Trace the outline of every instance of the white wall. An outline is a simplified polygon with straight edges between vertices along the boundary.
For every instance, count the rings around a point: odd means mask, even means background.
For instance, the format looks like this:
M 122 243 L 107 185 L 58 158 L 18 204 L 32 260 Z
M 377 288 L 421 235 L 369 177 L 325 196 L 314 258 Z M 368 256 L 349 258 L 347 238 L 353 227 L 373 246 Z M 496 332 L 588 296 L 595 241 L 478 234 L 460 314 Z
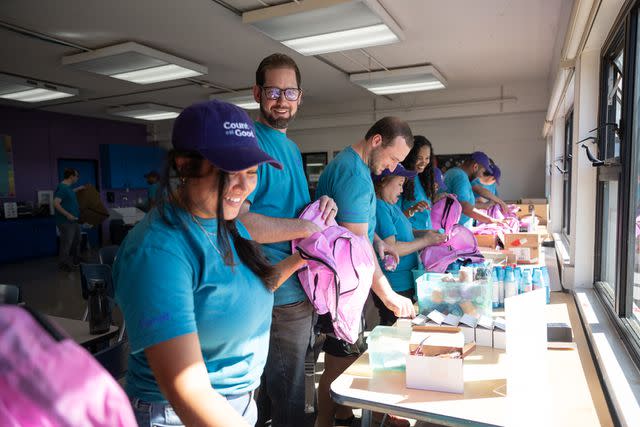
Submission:
M 475 150 L 482 150 L 492 157 L 501 168 L 503 177 L 500 188 L 501 195 L 508 199 L 524 197 L 544 197 L 545 173 L 545 144 L 540 132 L 540 125 L 544 120 L 544 112 L 532 112 L 498 115 L 416 121 L 409 121 L 414 134 L 424 135 L 433 143 L 436 154 L 470 153 Z M 339 150 L 363 138 L 370 125 L 347 126 L 333 128 L 290 131 L 289 135 L 300 147 L 302 152 L 327 151 L 331 154 L 335 150 Z

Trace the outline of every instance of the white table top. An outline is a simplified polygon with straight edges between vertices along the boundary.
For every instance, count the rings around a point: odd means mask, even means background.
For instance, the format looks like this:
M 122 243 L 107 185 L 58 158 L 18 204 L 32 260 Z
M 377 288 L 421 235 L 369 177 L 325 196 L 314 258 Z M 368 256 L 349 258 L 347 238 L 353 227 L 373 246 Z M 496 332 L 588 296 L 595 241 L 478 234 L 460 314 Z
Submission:
M 476 351 L 464 360 L 465 394 L 458 394 L 409 389 L 405 387 L 405 373 L 401 371 L 371 371 L 367 352 L 331 384 L 332 397 L 339 403 L 360 408 L 391 413 L 399 416 L 449 425 L 467 425 L 472 422 L 476 425 L 520 425 L 522 420 L 508 420 L 506 389 L 506 355 L 503 350 L 485 347 L 477 347 Z M 570 350 L 547 350 L 549 387 L 548 392 L 551 405 L 549 418 L 555 426 L 590 426 L 613 425 L 593 364 L 588 352 L 581 327 L 576 323 L 575 310 L 571 296 L 564 294 L 555 295 L 547 310 L 548 321 L 566 321 L 572 325 L 576 345 Z M 531 396 L 533 405 L 535 396 Z
M 115 326 L 110 326 L 109 331 L 105 333 L 97 335 L 91 335 L 89 332 L 89 322 L 80 320 L 48 315 L 46 317 L 51 321 L 57 325 L 80 345 L 87 345 L 99 340 L 115 335 L 119 328 Z

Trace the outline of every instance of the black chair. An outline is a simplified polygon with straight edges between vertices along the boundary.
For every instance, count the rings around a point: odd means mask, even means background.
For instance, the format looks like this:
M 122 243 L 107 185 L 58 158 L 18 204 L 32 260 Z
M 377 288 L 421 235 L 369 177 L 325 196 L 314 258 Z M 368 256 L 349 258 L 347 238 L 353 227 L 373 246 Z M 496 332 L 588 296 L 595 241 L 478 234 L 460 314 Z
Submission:
M 88 301 L 89 293 L 89 284 L 91 280 L 99 280 L 104 281 L 107 295 L 112 301 L 115 301 L 115 293 L 113 283 L 111 266 L 104 264 L 92 264 L 80 263 L 81 281 L 81 291 L 83 299 Z M 123 322 L 120 328 L 117 341 L 119 342 L 123 340 L 126 326 L 123 318 Z M 82 320 L 87 321 L 88 317 L 88 304 L 82 319 Z
M 21 296 L 21 292 L 19 287 L 15 285 L 5 284 L 0 284 L 0 303 L 9 304 L 20 304 L 22 301 Z
M 101 248 L 98 255 L 100 264 L 105 264 L 111 266 L 113 266 L 119 246 L 117 245 L 106 246 Z
M 121 379 L 127 371 L 127 365 L 130 348 L 128 340 L 124 340 L 117 342 L 111 346 L 98 352 L 93 355 L 96 360 L 117 380 Z

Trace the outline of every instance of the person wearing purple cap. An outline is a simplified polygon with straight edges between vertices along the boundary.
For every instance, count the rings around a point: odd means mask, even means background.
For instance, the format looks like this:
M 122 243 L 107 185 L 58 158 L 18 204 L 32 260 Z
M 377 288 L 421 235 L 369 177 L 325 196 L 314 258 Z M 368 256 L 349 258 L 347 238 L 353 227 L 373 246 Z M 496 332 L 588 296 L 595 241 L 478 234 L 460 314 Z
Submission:
M 252 123 L 246 112 L 235 106 L 217 100 L 187 106 L 175 121 L 172 139 L 173 149 L 168 154 L 157 205 L 129 233 L 119 249 L 113 269 L 115 297 L 126 321 L 130 347 L 126 386 L 139 426 L 170 425 L 253 426 L 258 418 L 253 394 L 259 383 L 267 357 L 274 290 L 305 263 L 298 255 L 292 255 L 273 267 L 267 260 L 244 226 L 236 220 L 243 202 L 255 188 L 258 165 L 265 164 L 278 170 L 283 166 L 259 148 Z
M 380 175 L 373 177 L 376 196 L 376 234 L 388 244 L 394 247 L 400 256 L 399 262 L 395 265 L 387 265 L 384 260 L 380 260 L 381 266 L 393 290 L 397 293 L 413 300 L 415 295 L 412 269 L 418 269 L 418 259 L 417 252 L 428 246 L 437 244 L 446 240 L 446 236 L 430 230 L 426 231 L 413 230 L 411 223 L 397 204 L 403 189 L 404 180 L 412 179 L 416 176 L 415 172 L 407 170 L 399 163 L 395 170 L 391 172 L 387 169 Z M 398 319 L 396 315 L 384 305 L 378 296 L 373 294 L 374 303 L 378 309 L 382 325 L 392 326 Z
M 159 182 L 160 176 L 158 172 L 153 170 L 144 175 L 144 176 L 148 185 L 149 185 L 147 192 L 147 205 L 149 209 L 155 205 L 156 199 L 158 194 Z
M 501 205 L 503 212 L 507 212 L 507 205 L 498 195 L 497 187 L 501 176 L 501 171 L 491 158 L 490 160 L 491 170 L 484 171 L 483 175 L 472 181 L 472 187 L 476 200 L 476 207 L 488 207 L 495 203 Z
M 283 170 L 262 166 L 258 169 L 258 181 L 255 191 L 247 198 L 240 218 L 256 241 L 261 243 L 268 260 L 275 264 L 292 254 L 291 240 L 307 237 L 321 229 L 310 221 L 298 219 L 298 215 L 310 202 L 310 195 L 299 148 L 287 135 L 288 126 L 294 120 L 303 96 L 300 71 L 294 60 L 285 54 L 276 53 L 263 58 L 256 71 L 253 90 L 254 100 L 260 104 L 259 118 L 254 124 L 259 145 L 263 150 L 283 164 Z M 296 427 L 305 424 L 305 359 L 313 341 L 313 308 L 302 288 L 297 275 L 292 275 L 275 293 L 268 358 L 258 395 L 259 425 L 264 425 L 270 418 L 272 427 Z M 337 211 L 336 204 L 328 197 L 323 197 L 319 203 L 326 221 L 333 220 Z
M 483 152 L 476 151 L 467 158 L 460 167 L 455 167 L 446 171 L 445 176 L 445 184 L 449 192 L 456 195 L 462 206 L 462 214 L 459 223 L 471 229 L 474 220 L 481 223 L 492 223 L 499 222 L 476 209 L 476 202 L 471 183 L 470 182 L 483 175 L 484 171 L 491 171 L 491 166 L 489 157 Z

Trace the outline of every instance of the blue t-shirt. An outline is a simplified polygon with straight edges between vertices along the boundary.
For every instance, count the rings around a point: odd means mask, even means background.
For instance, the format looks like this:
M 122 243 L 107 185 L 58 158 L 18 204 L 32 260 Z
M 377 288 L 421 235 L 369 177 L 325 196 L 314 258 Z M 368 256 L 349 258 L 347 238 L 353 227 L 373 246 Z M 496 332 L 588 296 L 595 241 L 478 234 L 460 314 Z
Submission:
M 490 191 L 493 195 L 498 195 L 497 187 L 496 183 L 490 184 L 491 185 L 486 185 L 481 182 L 479 178 L 477 178 L 471 182 L 472 187 L 473 187 L 478 185 L 483 187 Z M 475 196 L 478 197 L 482 197 L 482 196 L 474 192 Z
M 279 170 L 266 164 L 261 165 L 258 169 L 257 185 L 255 190 L 247 199 L 251 204 L 250 211 L 270 217 L 295 219 L 310 202 L 310 198 L 308 186 L 304 172 L 301 153 L 295 143 L 283 133 L 260 123 L 255 121 L 256 135 L 261 149 L 283 164 L 283 169 Z M 303 301 L 307 298 L 298 279 L 297 274 L 293 274 L 275 293 L 275 305 L 279 306 Z M 290 241 L 263 244 L 263 249 L 270 262 L 275 264 L 292 254 Z
M 383 240 L 391 236 L 395 236 L 396 241 L 405 242 L 410 242 L 414 240 L 412 225 L 397 205 L 392 205 L 380 199 L 377 199 L 376 216 L 376 234 Z M 401 257 L 395 271 L 390 272 L 385 270 L 381 261 L 381 267 L 391 286 L 394 291 L 405 291 L 413 288 L 413 278 L 412 269 L 417 269 L 418 265 L 418 259 L 417 252 L 415 252 Z
M 61 198 L 61 206 L 68 212 L 75 217 L 79 217 L 80 211 L 77 198 L 75 193 L 70 186 L 61 182 L 57 187 L 54 194 L 54 198 Z M 69 223 L 71 222 L 62 214 L 57 210 L 55 210 L 55 215 L 56 223 L 59 224 Z
M 466 172 L 459 168 L 455 167 L 448 170 L 447 171 L 444 178 L 445 184 L 449 193 L 455 194 L 460 202 L 466 202 L 475 207 L 475 198 L 469 178 Z M 458 224 L 471 228 L 473 224 L 473 219 L 463 214 L 462 214 Z
M 115 297 L 124 314 L 131 348 L 128 365 L 126 387 L 128 395 L 150 402 L 166 402 L 151 370 L 143 350 L 156 344 L 193 332 L 197 333 L 212 387 L 223 395 L 239 394 L 251 391 L 258 387 L 267 357 L 273 300 L 273 295 L 250 269 L 240 262 L 232 241 L 232 250 L 235 266 L 226 266 L 217 246 L 217 219 L 198 219 L 205 231 L 183 209 L 166 207 L 166 215 L 175 226 L 168 225 L 155 208 L 130 231 L 119 250 L 113 270 Z M 237 221 L 239 235 L 250 240 L 249 232 Z
M 403 194 L 400 198 L 398 204 L 402 211 L 405 211 L 414 206 L 421 201 L 426 201 L 430 208 L 432 205 L 431 200 L 427 195 L 418 177 L 413 178 L 414 184 L 414 200 L 406 200 Z M 415 213 L 409 220 L 413 228 L 419 230 L 428 230 L 432 229 L 430 213 L 431 213 L 430 209 L 425 209 L 424 211 Z
M 351 147 L 347 147 L 330 162 L 324 170 L 319 179 L 316 191 L 316 197 L 318 198 L 324 195 L 331 197 L 338 206 L 338 212 L 336 216 L 336 221 L 350 223 L 368 223 L 368 238 L 373 242 L 376 220 L 376 197 L 369 167 Z

